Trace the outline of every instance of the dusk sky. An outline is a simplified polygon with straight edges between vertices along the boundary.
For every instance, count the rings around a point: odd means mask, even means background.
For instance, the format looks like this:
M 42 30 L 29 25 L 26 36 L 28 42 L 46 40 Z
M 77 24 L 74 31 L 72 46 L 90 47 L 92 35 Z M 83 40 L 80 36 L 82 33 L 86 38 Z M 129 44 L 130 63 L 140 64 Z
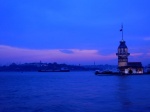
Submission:
M 136 61 L 141 62 L 145 65 L 150 64 L 150 0 L 0 0 L 0 65 L 9 64 L 13 62 L 17 63 L 32 62 L 53 62 L 71 64 L 91 65 L 95 62 L 97 64 L 108 64 L 117 65 L 117 58 L 116 54 L 119 43 L 121 39 L 121 32 L 119 31 L 123 22 L 124 28 L 124 39 L 128 47 L 130 55 L 129 57 L 129 61 Z

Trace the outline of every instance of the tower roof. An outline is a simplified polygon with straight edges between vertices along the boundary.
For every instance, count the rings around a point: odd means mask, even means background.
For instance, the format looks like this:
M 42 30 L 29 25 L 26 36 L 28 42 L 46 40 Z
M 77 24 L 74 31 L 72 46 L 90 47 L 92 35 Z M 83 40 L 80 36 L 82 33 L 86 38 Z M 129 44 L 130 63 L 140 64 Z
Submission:
M 126 43 L 125 45 L 125 41 L 121 40 L 123 41 L 120 41 L 120 44 L 118 48 L 127 48 Z

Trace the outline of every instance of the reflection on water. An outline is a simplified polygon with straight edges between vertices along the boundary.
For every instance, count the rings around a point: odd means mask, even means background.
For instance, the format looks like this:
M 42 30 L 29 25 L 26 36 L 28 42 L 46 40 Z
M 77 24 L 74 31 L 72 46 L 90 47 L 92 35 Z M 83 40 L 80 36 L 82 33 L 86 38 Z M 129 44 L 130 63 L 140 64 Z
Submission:
M 127 78 L 129 77 L 124 76 L 122 77 L 117 77 L 119 78 L 118 83 L 118 91 L 116 95 L 117 95 L 118 99 L 121 104 L 121 108 L 126 112 L 128 112 L 132 106 L 132 102 L 130 98 L 130 92 L 131 88 L 129 84 L 128 85 L 128 81 Z
M 26 73 L 0 73 L 0 112 L 149 112 L 150 110 L 150 76 L 146 75 L 140 76 L 95 76 L 93 72 L 81 72 L 59 73 L 36 73 L 28 72 Z
M 121 105 L 122 111 L 127 112 L 149 112 L 150 110 L 150 105 L 149 100 L 150 102 L 150 97 L 149 92 L 150 94 L 149 85 L 149 80 L 148 81 L 147 78 L 149 79 L 149 78 L 150 76 L 120 76 L 122 77 L 118 77 L 118 89 L 117 94 L 116 94 Z

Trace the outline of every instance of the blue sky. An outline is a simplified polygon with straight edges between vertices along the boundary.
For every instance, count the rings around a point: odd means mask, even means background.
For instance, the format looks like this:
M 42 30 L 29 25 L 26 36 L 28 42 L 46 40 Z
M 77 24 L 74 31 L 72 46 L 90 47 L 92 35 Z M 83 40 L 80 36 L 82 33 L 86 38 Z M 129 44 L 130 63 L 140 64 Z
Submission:
M 129 58 L 130 61 L 142 61 L 144 65 L 150 63 L 150 33 L 149 28 L 150 24 L 149 20 L 150 16 L 149 9 L 150 1 L 146 0 L 121 0 L 123 1 L 117 0 L 1 0 L 0 3 L 0 51 L 3 55 L 0 58 L 0 63 L 5 64 L 13 62 L 19 63 L 28 62 L 42 61 L 47 62 L 53 62 L 55 61 L 59 63 L 78 64 L 78 63 L 85 64 L 93 64 L 94 60 L 99 64 L 117 64 L 117 58 L 114 54 L 117 52 L 117 48 L 121 39 L 121 32 L 119 32 L 122 22 L 124 25 L 124 38 L 131 54 Z M 53 52 L 55 51 L 59 51 L 59 53 Z M 67 57 L 63 56 L 61 55 L 67 55 Z M 81 56 L 77 55 L 81 53 Z M 57 57 L 55 59 L 52 57 Z M 34 51 L 34 54 L 31 53 Z M 29 52 L 22 52 L 27 51 Z

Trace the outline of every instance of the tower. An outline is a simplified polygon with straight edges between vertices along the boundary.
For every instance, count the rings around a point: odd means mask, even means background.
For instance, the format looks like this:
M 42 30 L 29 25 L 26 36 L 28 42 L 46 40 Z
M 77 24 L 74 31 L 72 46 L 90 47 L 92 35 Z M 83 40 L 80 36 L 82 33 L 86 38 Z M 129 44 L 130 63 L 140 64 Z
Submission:
M 128 57 L 130 54 L 129 52 L 128 54 L 128 49 L 124 40 L 123 39 L 123 24 L 122 27 L 120 31 L 122 32 L 122 41 L 121 39 L 120 44 L 118 48 L 118 53 L 115 54 L 118 56 L 118 67 L 121 73 L 124 73 L 126 65 L 127 67 L 128 65 Z
M 123 67 L 127 66 L 128 62 L 128 57 L 130 54 L 129 52 L 128 54 L 128 49 L 126 45 L 124 40 L 120 41 L 120 44 L 118 48 L 118 53 L 115 54 L 118 56 L 118 67 Z

